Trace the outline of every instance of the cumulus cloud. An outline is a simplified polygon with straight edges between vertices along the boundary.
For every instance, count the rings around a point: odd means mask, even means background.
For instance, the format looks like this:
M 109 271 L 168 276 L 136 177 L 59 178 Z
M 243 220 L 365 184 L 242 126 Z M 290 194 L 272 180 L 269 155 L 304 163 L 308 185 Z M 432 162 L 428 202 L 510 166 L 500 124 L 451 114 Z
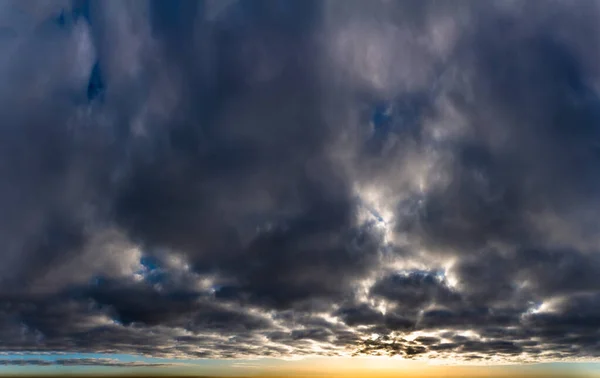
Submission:
M 126 353 L 177 358 L 326 356 L 376 354 L 461 361 L 541 361 L 598 357 L 600 308 L 597 210 L 600 206 L 600 133 L 598 4 L 592 1 L 535 3 L 523 1 L 472 2 L 327 0 L 241 1 L 124 1 L 77 0 L 60 2 L 7 1 L 0 6 L 0 102 L 0 209 L 0 351 Z

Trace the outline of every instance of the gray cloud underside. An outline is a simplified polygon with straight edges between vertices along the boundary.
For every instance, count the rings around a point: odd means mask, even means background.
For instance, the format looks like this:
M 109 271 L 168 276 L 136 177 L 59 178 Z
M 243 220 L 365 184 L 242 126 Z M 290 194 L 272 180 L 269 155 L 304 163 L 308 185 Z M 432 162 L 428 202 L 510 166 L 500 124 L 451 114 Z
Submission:
M 23 358 L 25 359 L 0 359 L 0 365 L 5 366 L 92 366 L 113 367 L 130 368 L 153 367 L 152 368 L 174 366 L 174 364 L 164 363 L 152 363 L 130 362 L 125 362 L 117 360 L 105 358 L 80 358 L 66 359 L 48 360 Z
M 467 2 L 334 0 L 320 1 L 124 1 L 77 0 L 71 1 L 6 1 L 0 4 L 0 119 L 0 351 L 108 352 L 183 358 L 377 354 L 470 361 L 542 361 L 595 358 L 600 355 L 600 232 L 597 220 L 600 201 L 599 3 L 592 1 L 509 1 Z

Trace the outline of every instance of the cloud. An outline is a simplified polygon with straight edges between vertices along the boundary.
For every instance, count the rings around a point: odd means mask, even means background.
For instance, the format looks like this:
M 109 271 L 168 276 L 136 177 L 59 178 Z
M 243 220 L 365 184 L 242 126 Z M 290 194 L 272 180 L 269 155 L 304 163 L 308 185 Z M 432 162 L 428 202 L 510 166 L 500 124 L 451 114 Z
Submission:
M 0 359 L 0 365 L 9 366 L 94 366 L 130 368 L 141 367 L 164 367 L 173 366 L 177 364 L 165 363 L 153 363 L 131 362 L 125 362 L 114 359 L 104 358 L 72 358 L 66 359 L 46 360 L 25 358 L 23 359 Z
M 175 0 L 114 3 L 90 0 L 67 2 L 8 2 L 0 7 L 1 126 L 0 131 L 0 351 L 126 353 L 176 358 L 220 358 L 379 354 L 469 362 L 566 360 L 598 357 L 598 242 L 597 211 L 600 205 L 598 66 L 598 5 L 593 1 L 533 3 L 526 2 L 342 1 L 225 2 Z

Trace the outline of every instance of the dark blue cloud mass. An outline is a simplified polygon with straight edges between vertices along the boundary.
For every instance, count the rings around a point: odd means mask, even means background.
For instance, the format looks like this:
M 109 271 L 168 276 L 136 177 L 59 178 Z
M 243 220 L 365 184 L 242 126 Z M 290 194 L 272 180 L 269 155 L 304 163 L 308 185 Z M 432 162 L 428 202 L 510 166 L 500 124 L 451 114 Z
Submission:
M 600 3 L 593 1 L 499 1 L 268 0 L 6 1 L 0 4 L 0 309 L 0 351 L 36 352 L 127 353 L 174 358 L 217 358 L 364 355 L 400 355 L 406 358 L 469 362 L 552 361 L 600 357 L 600 273 L 598 212 L 600 208 Z

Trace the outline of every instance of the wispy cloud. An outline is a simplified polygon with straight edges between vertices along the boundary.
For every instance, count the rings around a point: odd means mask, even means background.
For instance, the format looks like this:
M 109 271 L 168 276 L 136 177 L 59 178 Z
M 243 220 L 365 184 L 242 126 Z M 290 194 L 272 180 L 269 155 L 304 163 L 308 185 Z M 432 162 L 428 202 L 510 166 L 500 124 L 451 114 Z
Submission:
M 21 359 L 0 359 L 0 365 L 7 366 L 93 366 L 116 367 L 130 368 L 141 367 L 172 367 L 184 365 L 183 363 L 141 362 L 135 361 L 121 361 L 117 359 L 103 358 L 79 358 L 57 359 L 37 359 L 23 358 Z

